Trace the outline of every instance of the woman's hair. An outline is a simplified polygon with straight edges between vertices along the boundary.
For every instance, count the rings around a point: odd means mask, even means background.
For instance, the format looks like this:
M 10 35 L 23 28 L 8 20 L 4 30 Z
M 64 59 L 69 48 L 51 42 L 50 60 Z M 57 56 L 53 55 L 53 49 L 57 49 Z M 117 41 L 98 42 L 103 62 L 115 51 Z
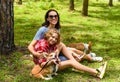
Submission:
M 41 25 L 44 26 L 49 26 L 49 21 L 47 19 L 50 12 L 52 11 L 56 12 L 58 17 L 58 21 L 56 25 L 55 26 L 56 29 L 60 29 L 60 19 L 59 15 L 57 11 L 53 9 L 50 9 L 46 12 L 45 17 L 45 22 Z
M 60 34 L 57 29 L 53 28 L 55 29 L 51 29 L 47 31 L 44 35 L 44 39 L 47 40 L 54 34 L 52 33 L 56 33 L 58 36 L 56 45 L 57 44 L 61 43 L 60 42 Z

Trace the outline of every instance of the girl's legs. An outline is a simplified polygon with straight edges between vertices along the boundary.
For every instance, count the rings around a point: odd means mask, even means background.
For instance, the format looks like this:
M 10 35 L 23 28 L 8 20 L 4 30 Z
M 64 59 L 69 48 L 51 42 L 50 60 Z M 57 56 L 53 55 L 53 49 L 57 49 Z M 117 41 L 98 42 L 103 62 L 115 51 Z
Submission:
M 86 59 L 84 60 L 92 61 L 92 57 L 82 51 L 78 50 L 74 48 L 71 48 L 71 50 L 73 53 L 79 55 L 77 56 L 81 56 L 85 54 L 86 55 L 82 58 L 82 60 Z M 81 61 L 81 59 L 79 60 L 77 61 Z
M 103 65 L 96 69 L 85 66 L 79 63 L 75 60 L 65 60 L 67 61 L 62 61 L 59 65 L 59 70 L 65 69 L 65 68 L 69 67 L 73 67 L 78 70 L 90 73 L 91 74 L 94 76 L 98 77 L 98 78 L 102 79 L 105 73 L 106 68 L 107 64 L 107 63 L 106 61 Z
M 84 52 L 74 48 L 67 47 L 62 43 L 60 43 L 59 47 L 61 47 L 61 50 L 59 51 L 63 51 L 59 54 L 59 59 L 60 57 L 61 61 L 64 61 L 70 59 L 72 55 L 73 56 L 74 56 L 75 59 L 80 62 L 80 61 L 86 59 L 84 60 L 92 61 L 96 61 L 100 62 L 104 59 L 101 57 L 92 56 L 95 54 L 93 53 L 85 54 L 85 56 L 83 56 L 83 58 L 78 59 L 78 57 L 83 55 L 84 53 Z M 63 53 L 65 53 L 70 53 L 67 55 Z M 74 57 L 72 57 L 72 58 L 73 58 Z
M 61 42 L 59 45 L 61 46 L 61 52 L 69 59 L 75 60 L 74 59 L 72 55 L 72 52 L 68 50 L 66 46 Z
M 70 67 L 72 67 L 78 70 L 87 72 L 93 75 L 97 74 L 97 73 L 96 69 L 90 68 L 86 66 L 81 64 L 75 60 L 68 60 L 60 62 L 59 69 L 60 70 Z
M 82 57 L 83 58 L 76 61 L 78 61 L 85 60 L 83 59 L 90 61 L 96 61 L 100 62 L 104 59 L 102 57 L 98 57 L 94 56 L 96 54 L 92 53 L 87 54 L 82 51 L 78 50 L 74 48 L 69 49 L 75 54 L 79 56 L 82 56 L 84 54 L 86 55 Z

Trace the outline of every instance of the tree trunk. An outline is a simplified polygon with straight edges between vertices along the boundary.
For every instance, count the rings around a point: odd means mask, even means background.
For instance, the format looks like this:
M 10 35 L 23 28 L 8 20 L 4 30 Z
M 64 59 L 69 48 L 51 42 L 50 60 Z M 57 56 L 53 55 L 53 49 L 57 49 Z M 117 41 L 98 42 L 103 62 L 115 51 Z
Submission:
M 18 0 L 17 3 L 20 5 L 22 5 L 22 0 Z
M 39 1 L 41 0 L 35 0 L 35 2 Z
M 112 7 L 113 5 L 113 0 L 109 0 L 109 6 Z
M 89 0 L 83 0 L 83 4 L 82 13 L 83 16 L 88 16 L 88 4 Z
M 70 3 L 69 10 L 74 10 L 74 0 L 70 0 Z
M 15 49 L 14 40 L 14 19 L 13 4 L 14 0 L 0 0 L 0 54 L 9 54 L 11 52 Z

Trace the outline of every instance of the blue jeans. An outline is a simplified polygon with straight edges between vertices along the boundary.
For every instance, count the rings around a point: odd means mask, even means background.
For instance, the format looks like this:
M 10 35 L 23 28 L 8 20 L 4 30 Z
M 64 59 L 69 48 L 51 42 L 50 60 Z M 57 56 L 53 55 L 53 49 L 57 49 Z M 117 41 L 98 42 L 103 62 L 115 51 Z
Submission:
M 61 61 L 65 61 L 69 59 L 68 58 L 64 56 L 62 52 L 60 52 L 59 57 Z

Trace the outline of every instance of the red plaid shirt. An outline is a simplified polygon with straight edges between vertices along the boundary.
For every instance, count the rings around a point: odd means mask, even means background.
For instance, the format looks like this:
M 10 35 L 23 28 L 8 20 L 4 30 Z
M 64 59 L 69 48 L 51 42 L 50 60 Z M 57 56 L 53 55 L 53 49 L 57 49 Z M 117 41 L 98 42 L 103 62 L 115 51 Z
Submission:
M 40 39 L 42 40 L 39 40 L 35 46 L 35 51 L 38 51 L 50 53 L 56 50 L 58 48 L 54 45 L 50 46 L 46 40 L 44 39 Z M 46 59 L 45 58 L 41 59 L 39 59 L 35 57 L 34 58 L 34 63 L 37 64 L 41 64 L 42 62 L 46 62 Z

